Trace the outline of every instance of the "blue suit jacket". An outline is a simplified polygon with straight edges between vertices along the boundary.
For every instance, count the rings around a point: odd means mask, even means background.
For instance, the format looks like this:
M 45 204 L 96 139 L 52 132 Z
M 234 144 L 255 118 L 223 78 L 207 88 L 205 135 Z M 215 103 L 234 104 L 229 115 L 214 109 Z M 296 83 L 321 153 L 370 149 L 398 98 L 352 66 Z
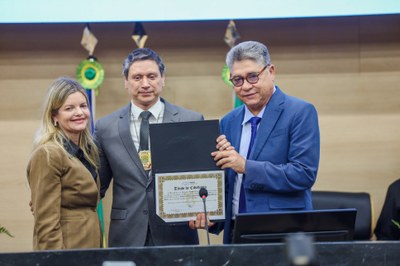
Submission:
M 276 86 L 276 91 L 268 102 L 258 129 L 253 149 L 246 163 L 246 174 L 244 185 L 246 196 L 246 204 L 247 212 L 253 213 L 260 212 L 279 211 L 302 210 L 312 209 L 311 188 L 315 181 L 319 164 L 320 148 L 320 138 L 317 112 L 313 105 L 297 98 L 286 95 Z M 221 133 L 226 135 L 231 144 L 239 151 L 243 117 L 245 109 L 242 105 L 226 115 L 221 121 Z M 226 169 L 226 201 L 227 205 L 226 218 L 224 225 L 224 243 L 231 243 L 231 235 L 232 201 L 236 174 L 232 169 Z

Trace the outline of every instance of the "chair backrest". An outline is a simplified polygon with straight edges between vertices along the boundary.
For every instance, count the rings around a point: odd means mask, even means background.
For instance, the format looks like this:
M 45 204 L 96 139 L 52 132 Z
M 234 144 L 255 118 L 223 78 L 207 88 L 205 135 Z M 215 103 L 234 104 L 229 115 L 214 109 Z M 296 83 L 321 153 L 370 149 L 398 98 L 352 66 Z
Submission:
M 372 236 L 372 231 L 373 211 L 372 207 L 370 194 L 365 192 L 348 192 L 326 191 L 312 191 L 312 200 L 314 209 L 333 209 L 352 208 L 356 208 L 357 212 L 355 224 L 354 236 L 354 240 L 370 240 Z

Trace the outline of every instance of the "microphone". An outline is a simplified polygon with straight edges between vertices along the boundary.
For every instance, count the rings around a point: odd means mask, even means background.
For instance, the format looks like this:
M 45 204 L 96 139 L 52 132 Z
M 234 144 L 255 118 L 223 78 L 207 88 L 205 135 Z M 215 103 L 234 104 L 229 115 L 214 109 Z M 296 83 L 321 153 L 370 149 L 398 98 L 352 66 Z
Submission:
M 206 206 L 206 199 L 208 195 L 208 192 L 206 188 L 205 187 L 201 187 L 199 191 L 199 196 L 202 198 L 203 202 L 205 218 L 205 224 L 207 236 L 208 245 L 210 245 L 209 230 L 208 226 L 208 222 Z
M 206 197 L 207 199 L 208 193 L 208 192 L 206 188 L 205 187 L 201 187 L 199 191 L 199 195 L 204 201 L 205 199 Z
M 288 235 L 285 240 L 285 248 L 287 259 L 288 265 L 293 266 L 317 266 L 321 263 L 318 261 L 317 254 L 314 244 L 314 237 L 304 234 L 306 233 L 299 232 L 297 233 L 293 233 Z

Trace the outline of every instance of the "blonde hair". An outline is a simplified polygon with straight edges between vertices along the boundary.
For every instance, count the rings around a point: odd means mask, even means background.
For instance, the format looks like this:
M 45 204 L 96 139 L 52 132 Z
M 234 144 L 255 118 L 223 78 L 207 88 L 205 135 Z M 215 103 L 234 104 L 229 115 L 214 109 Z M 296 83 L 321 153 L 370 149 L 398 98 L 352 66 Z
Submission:
M 42 107 L 41 124 L 39 129 L 36 134 L 33 144 L 33 148 L 34 150 L 39 147 L 50 142 L 55 144 L 65 150 L 64 145 L 65 142 L 68 138 L 61 128 L 55 125 L 53 118 L 57 113 L 68 97 L 70 95 L 76 92 L 80 92 L 85 98 L 88 105 L 89 103 L 87 95 L 83 87 L 74 79 L 67 77 L 60 77 L 54 81 L 49 88 Z M 83 151 L 85 158 L 97 169 L 99 165 L 99 152 L 93 140 L 90 130 L 90 124 L 89 122 L 84 131 L 81 133 L 78 144 L 79 148 Z

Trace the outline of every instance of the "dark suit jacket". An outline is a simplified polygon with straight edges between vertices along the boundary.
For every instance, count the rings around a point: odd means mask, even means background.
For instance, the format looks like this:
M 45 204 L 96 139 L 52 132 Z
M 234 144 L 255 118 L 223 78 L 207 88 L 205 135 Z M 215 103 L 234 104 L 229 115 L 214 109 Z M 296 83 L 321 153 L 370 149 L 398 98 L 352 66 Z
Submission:
M 378 240 L 400 240 L 400 228 L 395 225 L 392 220 L 397 221 L 397 223 L 400 223 L 400 178 L 394 182 L 389 186 L 381 213 L 378 220 L 377 225 L 375 229 L 375 234 Z
M 99 188 L 91 174 L 81 162 L 78 158 L 70 155 L 65 150 L 53 143 L 48 143 L 40 147 L 33 152 L 27 168 L 27 175 L 31 191 L 31 199 L 35 213 L 34 218 L 34 239 L 33 244 L 34 250 L 70 249 L 87 248 L 97 248 L 101 247 L 101 233 L 100 224 L 96 210 L 99 197 Z
M 104 195 L 113 178 L 113 195 L 110 228 L 109 233 L 109 247 L 132 246 L 144 246 L 148 228 L 149 227 L 155 245 L 167 245 L 198 244 L 198 238 L 197 231 L 190 229 L 187 223 L 176 225 L 167 224 L 156 215 L 153 177 L 148 178 L 141 163 L 130 132 L 130 104 L 100 120 L 96 123 L 95 137 L 99 147 L 101 163 L 100 175 L 102 188 L 100 194 Z M 165 105 L 163 122 L 174 122 L 203 120 L 203 115 L 171 104 L 162 99 Z
M 259 212 L 301 210 L 312 209 L 311 188 L 315 181 L 319 164 L 320 146 L 320 141 L 318 119 L 316 110 L 313 105 L 302 100 L 286 95 L 278 87 L 267 105 L 260 123 L 252 151 L 246 163 L 246 173 L 244 185 L 246 196 L 246 202 L 247 212 L 254 213 Z M 231 143 L 239 152 L 243 118 L 244 116 L 244 105 L 227 114 L 221 121 L 221 131 Z M 224 226 L 224 243 L 231 243 L 231 229 L 232 203 L 236 173 L 231 169 L 226 169 L 226 200 L 227 204 L 226 219 Z

